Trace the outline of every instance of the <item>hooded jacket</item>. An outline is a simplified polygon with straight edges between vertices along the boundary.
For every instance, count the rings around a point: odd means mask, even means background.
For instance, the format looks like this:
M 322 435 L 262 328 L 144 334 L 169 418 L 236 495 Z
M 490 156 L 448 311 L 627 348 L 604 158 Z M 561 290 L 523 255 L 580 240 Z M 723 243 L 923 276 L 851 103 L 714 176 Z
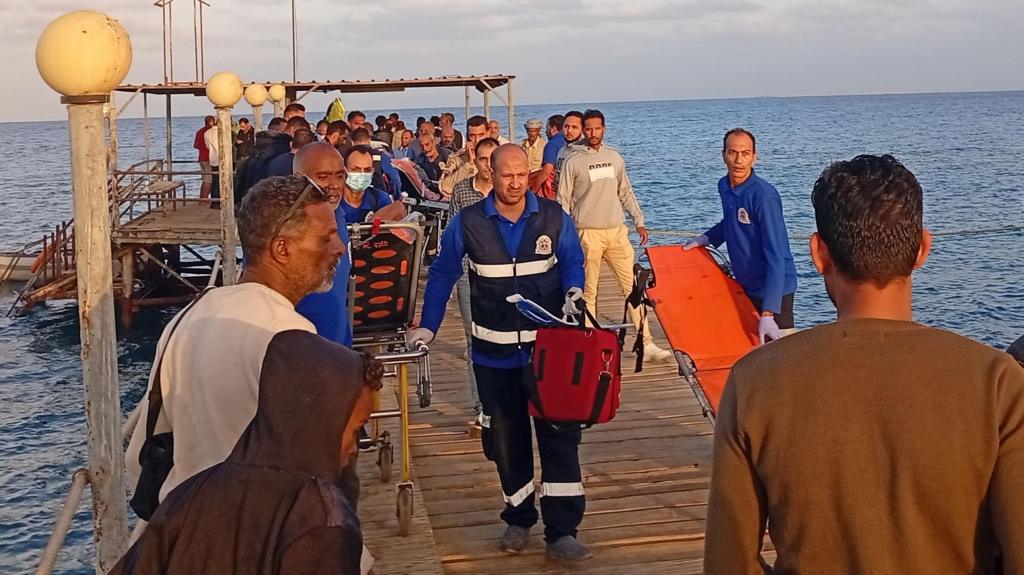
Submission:
M 110 573 L 117 575 L 137 573 L 190 574 L 275 574 L 310 573 L 358 575 L 362 543 L 361 530 L 355 513 L 336 485 L 342 474 L 342 437 L 362 388 L 363 362 L 357 353 L 306 331 L 291 330 L 276 334 L 268 346 L 261 373 L 257 412 L 226 461 L 206 469 L 175 488 L 160 505 L 144 533 Z

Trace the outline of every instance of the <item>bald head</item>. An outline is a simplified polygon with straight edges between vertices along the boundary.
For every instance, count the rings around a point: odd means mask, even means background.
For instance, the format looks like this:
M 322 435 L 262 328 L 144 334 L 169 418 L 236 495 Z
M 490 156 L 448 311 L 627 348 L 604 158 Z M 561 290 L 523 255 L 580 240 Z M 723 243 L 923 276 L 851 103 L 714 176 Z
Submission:
M 501 167 L 514 158 L 521 159 L 526 159 L 527 155 L 523 148 L 516 144 L 509 143 L 498 146 L 493 152 L 491 156 L 491 164 L 495 173 L 500 173 Z
M 336 207 L 340 201 L 345 174 L 343 158 L 336 148 L 327 142 L 309 144 L 297 150 L 293 162 L 293 172 L 298 175 L 304 175 L 313 180 L 328 196 L 328 201 Z

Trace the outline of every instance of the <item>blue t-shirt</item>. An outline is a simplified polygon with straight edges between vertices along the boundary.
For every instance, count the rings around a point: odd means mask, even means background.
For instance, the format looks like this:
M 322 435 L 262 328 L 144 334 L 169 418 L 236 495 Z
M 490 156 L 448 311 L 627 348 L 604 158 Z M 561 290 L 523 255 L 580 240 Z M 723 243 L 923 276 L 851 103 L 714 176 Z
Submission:
M 348 285 L 351 268 L 351 245 L 344 214 L 340 208 L 335 212 L 339 235 L 346 249 L 336 269 L 333 286 L 328 292 L 309 294 L 296 305 L 296 311 L 313 323 L 319 335 L 336 343 L 351 347 L 352 343 L 352 332 L 348 310 Z
M 548 164 L 555 165 L 559 151 L 566 146 L 566 141 L 563 133 L 559 132 L 559 133 L 549 139 L 549 140 L 544 146 L 542 164 Z
M 711 245 L 717 247 L 724 242 L 728 244 L 729 258 L 737 280 L 749 295 L 763 300 L 763 310 L 780 313 L 782 296 L 796 291 L 797 283 L 795 265 L 790 250 L 783 214 L 781 199 L 775 188 L 752 172 L 747 180 L 735 188 L 731 186 L 728 176 L 721 178 L 718 185 L 724 216 L 722 220 L 705 233 Z
M 352 207 L 343 197 L 340 204 L 340 208 L 343 212 L 345 221 L 350 224 L 355 223 L 363 223 L 368 214 L 392 203 L 392 200 L 389 194 L 383 191 L 371 187 L 366 189 L 363 195 L 362 201 L 359 207 Z M 372 202 L 372 198 L 376 198 L 376 208 Z

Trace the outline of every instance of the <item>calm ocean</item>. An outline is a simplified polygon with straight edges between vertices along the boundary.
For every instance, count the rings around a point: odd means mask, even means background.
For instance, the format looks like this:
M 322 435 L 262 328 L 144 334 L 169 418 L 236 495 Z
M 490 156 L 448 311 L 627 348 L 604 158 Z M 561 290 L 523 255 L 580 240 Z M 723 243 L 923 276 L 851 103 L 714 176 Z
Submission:
M 1024 182 L 1019 163 L 1024 151 L 1017 132 L 1024 123 L 1024 92 L 748 99 L 600 104 L 608 119 L 607 142 L 622 151 L 651 230 L 702 231 L 722 217 L 715 184 L 724 171 L 719 152 L 724 131 L 742 125 L 758 135 L 758 174 L 774 184 L 781 193 L 800 281 L 796 299 L 797 327 L 808 327 L 835 317 L 809 259 L 806 238 L 815 228 L 808 194 L 814 181 L 826 164 L 862 153 L 893 153 L 917 175 L 925 190 L 926 226 L 937 232 L 1020 226 L 1024 209 Z M 13 286 L 0 286 L 0 574 L 32 571 L 52 529 L 56 511 L 67 491 L 72 470 L 85 465 L 85 431 L 76 310 L 69 302 L 55 302 L 14 318 L 2 318 L 13 301 Z M 937 236 L 931 258 L 915 277 L 914 308 L 916 319 L 1003 348 L 1024 333 L 1024 232 Z M 17 248 L 71 215 L 70 177 L 67 126 L 62 122 L 0 124 L 0 137 L 9 146 L 0 169 L 0 250 Z M 119 333 L 119 358 L 123 408 L 133 407 L 143 393 L 157 336 L 173 310 L 144 310 L 130 333 Z M 60 573 L 92 573 L 90 511 L 83 504 L 60 558 Z M 142 120 L 120 120 L 121 166 L 144 158 Z M 200 123 L 198 118 L 175 119 L 175 157 L 193 159 L 192 135 Z M 589 105 L 518 106 L 518 123 Z M 151 122 L 150 151 L 153 157 L 163 156 L 163 118 Z M 406 123 L 443 110 L 401 110 Z M 680 237 L 653 231 L 654 243 L 680 243 Z M 504 125 L 504 109 L 494 109 Z

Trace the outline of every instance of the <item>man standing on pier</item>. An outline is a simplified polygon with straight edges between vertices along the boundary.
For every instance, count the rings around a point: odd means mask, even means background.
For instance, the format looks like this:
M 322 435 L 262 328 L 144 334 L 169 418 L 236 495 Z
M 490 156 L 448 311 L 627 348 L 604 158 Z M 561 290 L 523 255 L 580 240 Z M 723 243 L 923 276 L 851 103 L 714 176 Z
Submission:
M 826 167 L 811 194 L 817 228 L 809 243 L 812 260 L 837 311 L 837 321 L 806 330 L 750 352 L 734 365 L 724 390 L 716 423 L 703 569 L 706 574 L 762 573 L 772 571 L 760 554 L 766 526 L 776 551 L 776 573 L 898 573 L 906 575 L 944 573 L 1006 574 L 1024 572 L 1024 371 L 1008 354 L 945 331 L 915 323 L 912 318 L 912 272 L 926 262 L 932 238 L 923 225 L 923 193 L 914 175 L 893 157 L 864 155 Z
M 517 292 L 557 315 L 580 298 L 583 281 L 583 256 L 572 220 L 553 202 L 538 197 L 528 190 L 528 156 L 518 145 L 508 144 L 497 147 L 491 155 L 493 190 L 486 198 L 454 215 L 442 237 L 440 254 L 429 270 L 420 327 L 409 331 L 407 341 L 430 343 L 440 326 L 451 291 L 463 272 L 463 257 L 469 257 L 470 306 L 472 310 L 472 361 L 484 412 L 482 436 L 484 454 L 497 465 L 505 506 L 500 518 L 508 525 L 501 539 L 501 550 L 518 555 L 529 543 L 529 532 L 539 517 L 535 504 L 534 467 L 531 424 L 522 377 L 530 362 L 536 324 L 519 314 L 507 297 Z M 586 505 L 577 449 L 581 436 L 580 425 L 551 423 L 533 419 L 541 462 L 540 504 L 549 559 L 570 563 L 590 558 L 590 551 L 575 538 Z
M 727 132 L 723 140 L 722 156 L 729 173 L 717 182 L 724 214 L 722 220 L 702 235 L 685 243 L 684 250 L 707 245 L 716 247 L 724 243 L 728 244 L 730 260 L 736 278 L 760 314 L 759 332 L 761 343 L 779 338 L 795 331 L 793 308 L 797 280 L 795 266 L 790 250 L 780 196 L 773 186 L 756 175 L 753 168 L 757 160 L 755 136 L 743 128 L 735 128 Z
M 443 175 L 440 179 L 439 187 L 443 196 L 449 198 L 456 184 L 465 179 L 475 175 L 474 155 L 476 144 L 487 136 L 487 120 L 482 116 L 472 116 L 467 121 L 466 144 L 459 151 L 451 155 L 442 168 Z
M 213 177 L 210 162 L 210 152 L 206 143 L 205 134 L 211 127 L 215 125 L 216 120 L 214 116 L 208 115 L 204 117 L 204 126 L 197 131 L 194 140 L 194 147 L 198 152 L 198 161 L 202 174 L 201 179 L 200 198 L 204 199 L 209 198 L 212 186 Z
M 641 247 L 647 244 L 649 239 L 643 216 L 625 169 L 624 159 L 616 150 L 603 144 L 605 118 L 599 110 L 587 110 L 583 115 L 583 129 L 587 145 L 565 160 L 558 182 L 558 201 L 566 212 L 571 215 L 578 230 L 585 259 L 586 281 L 583 297 L 588 308 L 596 311 L 596 306 L 602 261 L 607 262 L 620 286 L 624 298 L 632 292 L 633 283 L 634 249 L 630 241 L 625 223 L 625 212 L 629 213 L 639 234 Z M 639 310 L 630 306 L 629 310 L 634 325 L 643 331 L 645 360 L 662 361 L 671 357 L 671 352 L 656 345 L 646 322 L 641 325 L 641 315 Z

